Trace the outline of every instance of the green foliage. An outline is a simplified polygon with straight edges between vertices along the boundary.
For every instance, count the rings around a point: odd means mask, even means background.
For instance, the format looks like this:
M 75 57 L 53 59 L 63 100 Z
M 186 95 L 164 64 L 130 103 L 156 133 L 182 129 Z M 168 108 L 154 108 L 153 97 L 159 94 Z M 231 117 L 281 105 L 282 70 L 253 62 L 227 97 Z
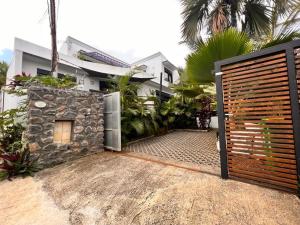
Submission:
M 17 152 L 11 152 L 1 153 L 0 156 L 0 160 L 2 160 L 0 164 L 0 180 L 6 179 L 6 178 L 10 179 L 15 176 L 18 175 L 26 176 L 28 175 L 33 176 L 33 173 L 38 171 L 40 169 L 37 163 L 38 157 L 34 158 L 30 156 L 30 152 L 26 146 L 24 149 L 16 151 Z
M 267 33 L 270 28 L 270 21 L 271 12 L 276 9 L 269 6 L 274 2 L 277 2 L 278 0 L 263 1 L 259 0 L 240 0 L 236 1 L 226 0 L 213 1 L 207 0 L 181 0 L 183 8 L 182 15 L 184 20 L 182 24 L 182 36 L 184 40 L 188 45 L 193 47 L 201 38 L 201 31 L 203 35 L 203 31 L 207 34 L 217 34 L 218 32 L 222 32 L 231 27 L 239 28 L 238 23 L 242 24 L 242 31 L 246 32 L 250 35 L 261 35 Z
M 7 178 L 11 179 L 10 178 L 18 174 L 25 175 L 30 174 L 36 170 L 35 160 L 30 158 L 30 154 L 26 147 L 26 143 L 22 142 L 22 135 L 25 129 L 23 125 L 18 122 L 22 117 L 26 108 L 25 106 L 19 108 L 7 110 L 1 113 L 0 114 L 0 131 L 1 129 L 0 138 L 0 180 Z
M 19 123 L 23 121 L 24 114 L 27 110 L 27 104 L 23 104 L 20 108 L 12 109 L 0 113 L 0 179 L 10 178 L 17 175 L 31 175 L 39 169 L 37 165 L 37 158 L 31 157 L 26 142 L 22 140 L 22 135 L 25 128 L 23 123 Z M 76 84 L 71 76 L 65 76 L 61 78 L 57 78 L 50 76 L 37 76 L 33 77 L 24 73 L 23 73 L 14 77 L 9 86 L 8 92 L 20 96 L 27 94 L 26 89 L 31 85 L 36 85 L 47 86 L 57 88 L 73 88 Z
M 271 16 L 271 26 L 269 32 L 265 35 L 257 38 L 259 43 L 258 44 L 258 49 L 267 48 L 273 46 L 291 41 L 300 38 L 300 35 L 298 31 L 299 24 L 300 2 L 299 0 L 276 0 L 272 7 L 273 8 Z
M 49 75 L 45 76 L 35 76 L 33 77 L 24 73 L 22 73 L 22 74 L 14 76 L 12 80 L 9 85 L 10 89 L 10 93 L 11 92 L 18 94 L 17 86 L 18 87 L 28 88 L 31 85 L 38 85 L 51 87 L 55 88 L 66 89 L 72 88 L 76 86 L 76 84 L 74 81 L 74 77 L 70 76 L 71 75 L 66 75 L 61 78 L 57 78 Z
M 149 97 L 143 98 L 137 96 L 137 91 L 139 87 L 139 84 L 133 83 L 130 82 L 130 78 L 134 75 L 134 73 L 130 73 L 124 76 L 120 76 L 114 79 L 113 91 L 120 91 L 121 99 L 121 106 L 122 112 L 121 112 L 122 142 L 123 144 L 131 140 L 141 137 L 150 135 L 156 133 L 158 129 L 157 114 L 155 110 L 147 107 L 146 102 L 153 99 L 153 97 Z
M 208 39 L 204 44 L 200 45 L 196 51 L 188 56 L 187 61 L 187 76 L 189 81 L 193 83 L 206 84 L 211 84 L 214 80 L 214 62 L 224 59 L 248 53 L 253 50 L 253 46 L 250 40 L 245 33 L 238 32 L 236 29 L 231 28 L 223 32 L 215 35 Z
M 8 64 L 6 62 L 2 61 L 1 63 L 0 61 L 0 87 L 4 85 L 5 85 L 6 81 L 6 76 L 8 68 Z
M 176 118 L 184 113 L 184 110 L 179 107 L 177 99 L 174 97 L 173 97 L 167 101 L 162 103 L 160 111 L 160 113 L 162 117 L 162 122 L 163 126 L 169 129 L 176 119 Z

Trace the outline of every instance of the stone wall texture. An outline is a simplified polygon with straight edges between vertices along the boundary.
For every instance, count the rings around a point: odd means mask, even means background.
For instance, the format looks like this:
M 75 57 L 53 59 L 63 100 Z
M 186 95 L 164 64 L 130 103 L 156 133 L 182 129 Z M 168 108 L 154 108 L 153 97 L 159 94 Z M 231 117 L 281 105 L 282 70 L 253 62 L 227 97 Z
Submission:
M 103 109 L 104 105 L 103 100 L 103 95 L 100 93 L 75 90 L 66 90 L 43 87 L 39 87 L 33 86 L 28 89 L 28 98 L 29 102 L 28 113 L 28 125 L 26 135 L 31 153 L 39 156 L 39 164 L 44 167 L 52 166 L 64 162 L 69 161 L 96 152 L 103 151 L 103 138 L 104 128 Z M 62 120 L 72 122 L 72 127 L 71 142 L 68 144 L 62 144 L 53 142 L 55 122 Z

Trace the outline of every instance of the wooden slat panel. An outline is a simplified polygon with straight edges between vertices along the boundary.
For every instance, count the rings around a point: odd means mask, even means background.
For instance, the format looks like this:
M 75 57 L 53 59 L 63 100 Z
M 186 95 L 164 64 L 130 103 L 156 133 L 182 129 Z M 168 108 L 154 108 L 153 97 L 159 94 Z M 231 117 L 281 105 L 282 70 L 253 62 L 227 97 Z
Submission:
M 264 164 L 260 165 L 260 169 L 261 168 L 265 170 L 268 170 L 280 172 L 285 173 L 292 176 L 296 176 L 297 178 L 297 171 L 294 169 L 285 168 L 277 167 L 270 167 L 269 165 L 265 165 Z M 236 164 L 231 162 L 233 161 L 229 159 L 228 166 L 231 167 Z M 251 170 L 257 167 L 247 167 L 251 169 L 248 170 Z
M 264 124 L 268 125 L 268 124 L 272 125 L 273 124 L 292 124 L 292 120 L 280 119 L 276 119 L 278 120 L 271 118 L 267 120 L 245 120 L 241 121 L 235 120 L 231 120 L 230 117 L 227 121 L 226 119 L 226 123 L 230 123 L 239 124 L 245 125 L 245 123 L 260 123 L 264 122 Z
M 286 159 L 295 159 L 295 155 L 282 153 L 261 151 L 254 150 L 248 149 L 250 150 L 241 150 L 233 148 L 235 149 L 232 150 L 227 152 L 240 153 L 244 154 L 259 155 L 264 155 L 270 157 L 274 157 Z
M 293 140 L 293 135 L 287 134 L 277 134 L 272 133 L 268 134 L 268 137 L 278 138 L 282 138 L 291 139 Z M 249 133 L 248 131 L 248 133 L 238 134 L 234 134 L 229 132 L 225 135 L 228 136 L 232 136 L 230 135 L 239 136 L 246 136 L 244 137 L 251 136 L 252 138 L 253 134 Z M 265 134 L 259 133 L 254 135 L 256 136 L 257 137 L 265 137 Z
M 280 158 L 276 158 L 261 156 L 253 155 L 249 155 L 249 158 L 253 160 L 251 161 L 259 161 L 257 160 L 263 161 L 269 165 L 270 166 L 286 168 L 292 169 L 296 169 L 296 164 L 295 160 L 285 159 Z M 235 158 L 237 154 L 233 154 L 229 152 L 228 155 L 228 159 L 231 160 L 235 159 Z M 240 153 L 239 155 L 241 155 Z
M 226 136 L 230 139 L 238 140 L 242 140 L 249 141 L 249 140 L 253 142 L 257 141 L 258 142 L 262 141 L 266 141 L 266 140 L 273 143 L 289 143 L 294 144 L 294 140 L 292 139 L 284 139 L 274 138 L 264 135 L 266 134 L 261 134 L 265 136 L 257 136 L 256 134 L 252 134 L 251 136 L 236 135 L 232 134 L 233 135 L 228 135 Z
M 247 81 L 247 82 L 251 81 L 258 80 L 258 76 L 261 80 L 263 76 L 265 80 L 266 79 L 277 78 L 285 76 L 286 73 L 287 75 L 287 68 L 283 67 L 282 68 L 278 68 L 276 69 L 263 71 L 258 73 L 248 74 L 241 76 L 236 77 L 228 78 L 225 80 L 223 80 L 223 83 L 225 86 L 229 84 L 240 83 L 246 83 L 243 81 Z
M 229 96 L 233 98 L 234 97 L 244 98 L 255 97 L 259 94 L 264 93 L 266 93 L 266 96 L 274 96 L 273 92 L 277 92 L 276 93 L 284 91 L 288 91 L 290 89 L 286 86 L 282 86 L 284 87 L 269 88 L 261 89 L 249 89 L 245 91 L 234 92 L 224 93 L 222 94 L 227 97 Z
M 276 181 L 278 181 L 293 184 L 297 184 L 297 180 L 293 179 L 285 178 L 287 177 L 278 176 L 278 173 L 272 173 L 262 170 L 244 170 L 240 168 L 237 168 L 233 166 L 232 168 L 231 166 L 232 171 L 235 172 L 252 175 L 258 177 L 270 179 Z
M 284 158 L 295 158 L 295 154 L 294 156 L 295 151 L 291 149 L 281 149 L 275 150 L 277 149 L 272 148 L 271 153 L 270 150 L 271 149 L 265 150 L 261 150 L 263 149 L 259 147 L 239 146 L 235 146 L 233 147 L 228 147 L 227 150 L 229 152 L 249 152 L 247 153 L 253 152 L 270 152 L 267 154 L 271 155 L 272 154 L 283 154 L 287 156 L 283 157 Z M 265 147 L 264 149 L 266 149 Z
M 234 68 L 241 67 L 249 65 L 258 63 L 274 59 L 279 58 L 285 57 L 286 55 L 285 53 L 282 53 L 278 54 L 272 55 L 268 57 L 258 58 L 260 59 L 251 60 L 239 63 L 236 63 L 232 65 L 222 66 L 222 71 L 227 71 Z
M 289 188 L 297 190 L 297 185 L 293 184 L 291 184 L 283 182 L 275 181 L 267 178 L 263 178 L 256 176 L 254 175 L 256 174 L 249 175 L 249 172 L 248 174 L 242 173 L 241 172 L 237 173 L 236 171 L 232 171 L 231 173 L 230 171 L 230 175 L 251 179 L 257 181 L 268 183 L 272 184 Z
M 283 62 L 286 62 L 286 58 L 284 57 L 285 58 L 281 58 L 274 60 L 268 61 L 257 64 L 252 65 L 243 67 L 241 67 L 234 69 L 222 72 L 225 80 L 227 77 L 232 77 L 239 74 L 244 71 L 260 71 L 262 69 L 267 67 L 271 65 L 278 65 Z
M 267 79 L 267 78 L 263 80 L 257 80 L 257 78 L 253 81 L 249 81 L 246 83 L 237 83 L 229 82 L 228 84 L 224 84 L 224 93 L 226 90 L 230 90 L 234 88 L 249 87 L 247 88 L 254 86 L 254 85 L 259 87 L 262 84 L 271 84 L 283 82 L 288 80 L 287 76 L 285 74 L 285 76 L 277 78 L 271 79 Z M 300 80 L 299 81 L 300 83 Z
M 282 96 L 286 96 L 289 95 L 289 91 L 276 91 L 272 93 L 267 93 L 257 94 L 249 92 L 248 96 L 243 95 L 239 96 L 233 96 L 235 97 L 228 96 L 224 96 L 224 100 L 226 101 L 230 100 L 234 100 L 251 99 L 256 99 L 264 97 L 268 97 L 270 99 L 268 100 L 273 100 L 274 97 Z
M 232 102 L 227 105 L 224 106 L 224 109 L 231 108 L 248 107 L 270 107 L 286 105 L 290 106 L 290 101 L 283 101 L 283 100 L 279 102 L 278 101 L 260 102 L 252 102 L 236 103 Z
M 287 66 L 286 62 L 282 62 L 284 63 L 278 63 L 271 65 L 261 67 L 257 68 L 244 71 L 240 71 L 240 72 L 238 71 L 234 73 L 230 73 L 232 78 L 234 77 L 238 77 L 239 75 L 243 75 L 255 73 L 259 72 L 264 71 L 275 69 L 282 67 L 286 67 Z M 228 73 L 224 72 L 223 73 L 224 76 Z M 224 77 L 224 79 L 228 78 L 230 77 Z
M 221 67 L 222 71 L 222 79 L 224 102 L 224 112 L 231 116 L 225 123 L 226 141 L 229 171 L 230 176 L 239 177 L 271 184 L 286 188 L 297 189 L 296 163 L 294 139 L 288 78 L 285 52 L 278 53 Z M 299 96 L 300 98 L 300 53 L 296 62 L 298 80 Z M 259 162 L 259 166 L 254 166 Z
M 286 86 L 288 85 L 288 82 L 286 81 L 277 81 L 273 83 L 268 83 L 260 84 L 246 85 L 238 88 L 236 87 L 229 86 L 228 88 L 225 88 L 223 93 L 233 93 L 242 91 L 247 90 L 257 90 L 265 88 L 270 88 Z
M 272 167 L 261 165 L 260 168 L 254 167 L 249 167 L 247 168 L 248 170 L 253 172 L 264 173 L 281 177 L 292 179 L 291 182 L 291 183 L 295 183 L 296 179 L 297 179 L 297 175 L 294 173 L 296 172 L 295 170 L 291 172 L 286 173 L 286 170 L 285 172 L 279 171 L 275 171 Z M 233 164 L 229 164 L 229 168 L 233 168 L 242 169 L 242 168 L 237 167 Z

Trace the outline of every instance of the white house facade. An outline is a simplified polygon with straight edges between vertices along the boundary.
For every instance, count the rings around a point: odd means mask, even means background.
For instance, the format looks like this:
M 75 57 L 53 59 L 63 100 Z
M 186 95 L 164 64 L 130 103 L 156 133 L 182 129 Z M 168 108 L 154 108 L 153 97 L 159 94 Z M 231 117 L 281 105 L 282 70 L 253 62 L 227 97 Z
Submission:
M 67 74 L 73 76 L 77 83 L 79 89 L 90 91 L 90 90 L 103 91 L 107 88 L 107 81 L 113 76 L 123 76 L 134 69 L 139 71 L 133 76 L 132 81 L 141 83 L 141 87 L 138 91 L 138 96 L 147 96 L 151 94 L 158 95 L 161 87 L 162 94 L 161 98 L 166 98 L 173 94 L 170 88 L 171 83 L 176 83 L 179 79 L 179 75 L 176 67 L 166 59 L 166 57 L 160 52 L 140 60 L 132 64 L 127 63 L 78 40 L 68 37 L 62 46 L 59 52 L 58 76 L 62 76 Z M 51 50 L 27 41 L 15 37 L 14 48 L 14 54 L 7 73 L 7 79 L 6 83 L 9 84 L 11 80 L 14 76 L 23 72 L 32 76 L 41 75 L 49 75 L 51 66 Z M 1 104 L 1 109 L 4 110 L 15 108 L 19 105 L 22 98 L 4 93 Z M 162 76 L 162 85 L 160 88 L 160 80 Z

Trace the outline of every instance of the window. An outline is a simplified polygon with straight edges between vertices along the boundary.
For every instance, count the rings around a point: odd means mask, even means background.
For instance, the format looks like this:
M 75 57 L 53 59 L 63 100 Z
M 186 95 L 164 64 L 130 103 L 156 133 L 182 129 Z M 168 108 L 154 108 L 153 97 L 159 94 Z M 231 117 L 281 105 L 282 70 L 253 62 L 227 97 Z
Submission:
M 173 79 L 172 72 L 166 68 L 164 68 L 164 80 L 168 82 L 173 83 Z
M 37 76 L 44 76 L 51 75 L 51 72 L 50 71 L 38 68 L 37 69 Z
M 99 87 L 100 91 L 108 91 L 108 90 L 110 87 L 109 83 L 105 81 L 99 81 Z
M 72 130 L 72 121 L 55 121 L 54 136 L 54 143 L 65 144 L 67 144 L 71 142 Z

